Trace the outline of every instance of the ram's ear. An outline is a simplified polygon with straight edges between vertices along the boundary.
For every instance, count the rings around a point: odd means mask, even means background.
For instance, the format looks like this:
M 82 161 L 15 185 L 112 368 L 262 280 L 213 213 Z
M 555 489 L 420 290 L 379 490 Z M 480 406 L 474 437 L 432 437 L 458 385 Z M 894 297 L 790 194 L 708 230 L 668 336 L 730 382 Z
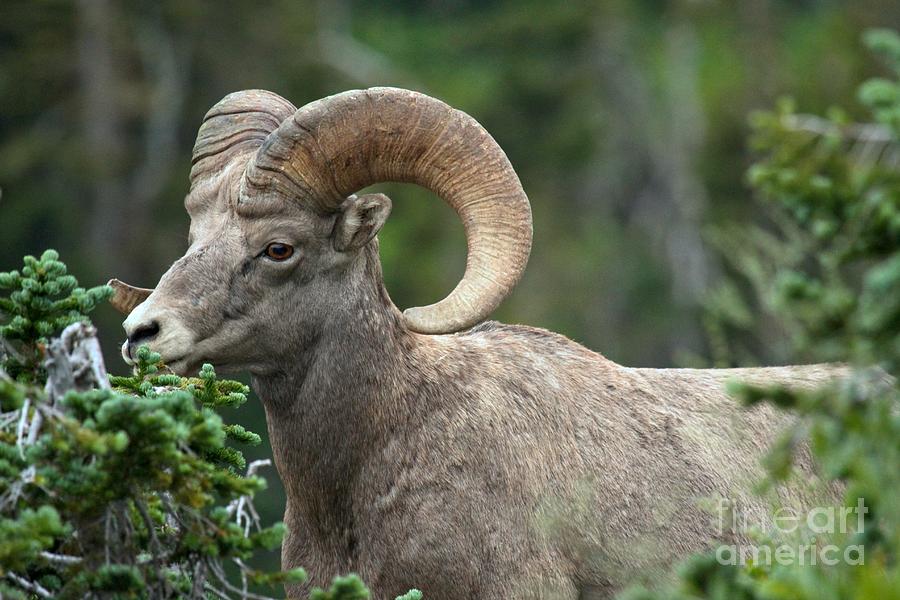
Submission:
M 358 196 L 354 195 L 348 197 L 340 207 L 340 213 L 335 223 L 332 235 L 334 248 L 338 251 L 343 252 L 359 249 L 373 239 L 385 222 L 391 210 L 391 200 L 384 194 L 377 193 Z

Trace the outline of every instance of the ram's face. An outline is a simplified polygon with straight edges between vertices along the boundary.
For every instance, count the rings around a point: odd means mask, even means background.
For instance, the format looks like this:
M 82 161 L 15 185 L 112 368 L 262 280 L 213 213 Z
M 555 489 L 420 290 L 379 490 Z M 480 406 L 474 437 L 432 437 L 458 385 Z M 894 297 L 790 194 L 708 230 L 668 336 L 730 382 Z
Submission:
M 143 344 L 160 353 L 165 363 L 177 373 L 191 372 L 207 361 L 223 369 L 247 369 L 254 371 L 277 364 L 277 356 L 296 350 L 323 320 L 321 293 L 331 287 L 319 281 L 321 273 L 332 271 L 346 259 L 329 244 L 334 217 L 324 217 L 294 206 L 272 207 L 268 210 L 243 210 L 239 204 L 209 194 L 228 195 L 233 191 L 232 183 L 225 177 L 220 188 L 201 196 L 195 189 L 185 202 L 191 218 L 189 249 L 162 277 L 152 294 L 133 311 L 124 323 L 128 339 L 123 346 L 123 355 L 127 361 L 134 360 L 137 347 Z

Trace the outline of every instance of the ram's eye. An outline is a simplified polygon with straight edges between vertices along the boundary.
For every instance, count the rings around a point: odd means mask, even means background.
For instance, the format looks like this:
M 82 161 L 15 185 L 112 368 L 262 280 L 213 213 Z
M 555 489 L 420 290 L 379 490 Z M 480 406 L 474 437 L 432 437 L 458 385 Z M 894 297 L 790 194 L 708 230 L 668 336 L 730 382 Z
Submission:
M 270 243 L 265 250 L 265 255 L 269 258 L 276 261 L 282 261 L 291 257 L 294 251 L 293 247 L 287 244 L 279 243 Z

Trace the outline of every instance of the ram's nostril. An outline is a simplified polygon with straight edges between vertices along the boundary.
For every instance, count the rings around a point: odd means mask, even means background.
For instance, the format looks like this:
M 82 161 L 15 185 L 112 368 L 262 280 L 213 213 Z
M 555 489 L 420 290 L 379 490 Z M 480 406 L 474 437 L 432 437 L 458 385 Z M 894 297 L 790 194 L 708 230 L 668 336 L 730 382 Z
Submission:
M 148 324 L 138 327 L 128 338 L 128 342 L 131 347 L 136 347 L 143 343 L 150 341 L 153 338 L 159 333 L 160 329 L 158 322 L 154 320 Z

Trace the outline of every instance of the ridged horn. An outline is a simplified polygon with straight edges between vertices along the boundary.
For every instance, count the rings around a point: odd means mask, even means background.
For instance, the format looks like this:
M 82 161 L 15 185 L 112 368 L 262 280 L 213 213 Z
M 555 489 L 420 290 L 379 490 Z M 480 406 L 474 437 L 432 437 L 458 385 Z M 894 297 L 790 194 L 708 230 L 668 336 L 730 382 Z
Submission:
M 263 90 L 246 90 L 227 95 L 207 112 L 199 130 L 193 151 L 190 178 L 192 183 L 207 176 L 219 174 L 224 166 L 241 153 L 255 151 L 276 128 L 296 111 L 296 107 L 279 95 Z
M 114 293 L 109 302 L 116 310 L 126 315 L 130 314 L 138 305 L 145 301 L 153 291 L 152 289 L 139 288 L 124 283 L 117 279 L 111 279 L 107 285 L 113 288 Z
M 276 94 L 262 90 L 247 90 L 227 95 L 207 112 L 199 130 L 193 151 L 190 179 L 193 187 L 199 180 L 221 174 L 224 167 L 240 154 L 255 152 L 270 133 L 295 112 L 296 108 L 289 102 Z M 108 284 L 116 291 L 109 301 L 115 309 L 127 315 L 152 293 L 153 289 L 137 288 L 113 278 Z
M 466 270 L 459 284 L 446 298 L 430 306 L 410 308 L 403 313 L 408 327 L 414 331 L 433 334 L 454 332 L 472 326 L 487 317 L 511 290 L 524 270 L 531 247 L 532 227 L 530 205 L 517 176 L 500 146 L 472 117 L 438 100 L 416 92 L 393 88 L 372 88 L 341 93 L 303 106 L 269 135 L 247 167 L 242 184 L 240 202 L 275 195 L 310 203 L 323 211 L 334 212 L 347 196 L 374 183 L 392 181 L 416 183 L 434 192 L 456 211 L 463 223 L 468 246 Z

